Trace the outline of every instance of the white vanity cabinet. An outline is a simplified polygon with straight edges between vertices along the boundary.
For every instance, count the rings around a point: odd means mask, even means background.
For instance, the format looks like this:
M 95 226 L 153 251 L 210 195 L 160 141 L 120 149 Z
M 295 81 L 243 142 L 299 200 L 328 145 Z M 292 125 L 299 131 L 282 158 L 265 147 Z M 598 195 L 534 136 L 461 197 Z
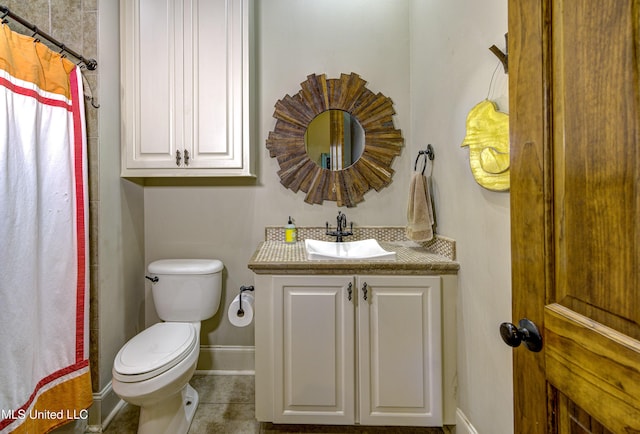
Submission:
M 122 177 L 253 176 L 250 148 L 249 100 L 251 10 L 252 0 L 121 0 L 122 128 Z
M 258 420 L 285 423 L 439 426 L 443 425 L 442 308 L 442 280 L 440 276 L 414 275 L 259 275 L 255 275 L 256 323 L 256 415 Z

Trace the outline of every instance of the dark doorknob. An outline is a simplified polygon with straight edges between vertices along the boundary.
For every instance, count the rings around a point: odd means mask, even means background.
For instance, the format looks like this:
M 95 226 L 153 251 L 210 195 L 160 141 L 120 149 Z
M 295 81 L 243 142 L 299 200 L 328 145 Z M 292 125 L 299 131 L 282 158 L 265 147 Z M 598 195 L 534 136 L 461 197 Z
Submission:
M 528 349 L 533 352 L 539 352 L 542 348 L 542 337 L 536 325 L 531 321 L 525 318 L 519 321 L 519 327 L 516 327 L 514 324 L 505 322 L 500 325 L 500 333 L 503 340 L 506 344 L 512 347 L 518 347 L 523 341 Z

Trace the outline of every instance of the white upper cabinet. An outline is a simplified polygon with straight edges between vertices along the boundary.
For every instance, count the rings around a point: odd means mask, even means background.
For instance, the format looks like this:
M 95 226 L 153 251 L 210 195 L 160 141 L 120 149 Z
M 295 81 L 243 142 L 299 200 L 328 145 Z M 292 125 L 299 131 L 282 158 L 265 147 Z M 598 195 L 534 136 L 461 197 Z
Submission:
M 253 176 L 250 139 L 250 99 L 249 95 L 250 65 L 251 0 L 121 0 L 122 117 L 123 121 L 122 176 L 128 177 L 219 176 Z

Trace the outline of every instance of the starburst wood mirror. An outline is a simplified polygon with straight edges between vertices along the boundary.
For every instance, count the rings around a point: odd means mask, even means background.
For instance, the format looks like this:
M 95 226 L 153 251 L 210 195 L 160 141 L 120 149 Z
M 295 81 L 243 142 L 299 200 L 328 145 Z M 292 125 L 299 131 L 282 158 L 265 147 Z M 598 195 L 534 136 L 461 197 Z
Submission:
M 306 193 L 305 202 L 312 204 L 320 204 L 325 200 L 337 202 L 338 206 L 352 207 L 363 200 L 364 194 L 372 188 L 378 191 L 389 184 L 394 172 L 391 168 L 392 160 L 399 155 L 404 142 L 401 131 L 394 128 L 393 117 L 395 113 L 392 100 L 380 93 L 375 94 L 365 87 L 366 82 L 354 73 L 341 75 L 339 79 L 327 79 L 325 75 L 310 74 L 301 85 L 301 90 L 292 97 L 287 95 L 276 103 L 273 117 L 277 120 L 274 130 L 270 132 L 266 144 L 271 156 L 277 159 L 280 169 L 278 173 L 282 184 L 295 192 L 300 190 Z M 331 119 L 337 118 L 334 112 L 344 111 L 346 122 L 354 125 L 354 133 L 348 135 L 358 136 L 357 130 L 363 131 L 364 143 L 348 163 L 336 164 L 338 158 L 342 161 L 344 145 L 342 140 L 330 139 L 332 152 L 322 153 L 320 159 L 310 157 L 315 152 L 309 152 L 306 134 L 311 123 L 327 110 L 331 112 Z M 344 138 L 344 125 L 337 127 L 331 122 L 331 135 L 338 131 Z M 339 152 L 335 152 L 337 145 Z

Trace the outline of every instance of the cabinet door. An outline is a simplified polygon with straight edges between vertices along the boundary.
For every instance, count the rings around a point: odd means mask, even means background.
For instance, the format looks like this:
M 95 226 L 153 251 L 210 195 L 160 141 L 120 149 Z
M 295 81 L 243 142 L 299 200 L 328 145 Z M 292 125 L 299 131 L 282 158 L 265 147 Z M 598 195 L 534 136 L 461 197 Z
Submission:
M 249 76 L 249 0 L 189 0 L 190 45 L 185 50 L 185 63 L 192 66 L 192 91 L 185 94 L 185 101 L 186 145 L 191 148 L 189 167 L 201 169 L 214 168 L 226 172 L 249 175 L 249 94 L 248 90 Z
M 350 424 L 354 424 L 355 392 L 354 355 L 355 348 L 354 309 L 353 300 L 349 300 L 349 289 L 353 288 L 353 278 L 349 276 L 276 276 L 274 280 L 274 391 L 274 423 L 287 423 Z
M 361 276 L 356 280 L 359 293 L 358 309 L 359 371 L 360 423 L 364 425 L 405 425 L 442 426 L 441 289 L 440 277 L 430 276 Z
M 121 37 L 123 100 L 122 176 L 251 176 L 249 132 L 249 76 L 250 0 L 121 0 Z
M 183 127 L 180 114 L 175 112 L 176 98 L 180 98 L 184 91 L 183 62 L 175 62 L 182 50 L 182 0 L 121 0 L 121 42 L 123 98 L 123 153 L 122 158 L 123 170 L 135 168 L 176 168 L 176 151 L 183 151 L 183 142 L 181 136 Z

